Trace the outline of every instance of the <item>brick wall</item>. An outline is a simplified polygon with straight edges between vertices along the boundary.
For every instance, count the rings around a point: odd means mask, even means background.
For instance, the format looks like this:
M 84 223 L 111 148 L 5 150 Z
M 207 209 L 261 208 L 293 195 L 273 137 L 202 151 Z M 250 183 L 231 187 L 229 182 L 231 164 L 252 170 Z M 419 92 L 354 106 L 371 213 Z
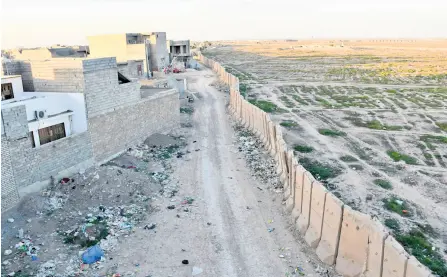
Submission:
M 59 58 L 57 59 L 53 59 L 42 61 L 31 61 L 31 66 L 33 81 L 34 91 L 53 92 L 75 92 L 79 93 L 84 91 L 84 83 L 82 63 L 82 59 L 68 58 Z
M 14 60 L 6 62 L 2 62 L 3 72 L 4 75 L 20 75 L 22 76 L 22 80 L 23 86 L 24 91 L 34 91 L 33 77 L 32 74 L 31 69 L 31 65 L 29 61 L 23 61 Z
M 6 209 L 12 206 L 19 201 L 19 196 L 15 181 L 13 170 L 11 162 L 11 158 L 9 148 L 9 143 L 3 135 L 1 138 L 1 206 L 2 210 Z
M 3 108 L 1 112 L 2 114 L 3 126 L 5 134 L 8 139 L 17 139 L 27 137 L 29 131 L 25 105 L 21 105 L 19 106 L 15 106 L 7 108 Z
M 116 109 L 112 112 L 89 118 L 89 128 L 93 146 L 93 150 L 96 162 L 100 162 L 105 160 L 117 153 L 144 139 L 153 133 L 160 132 L 176 127 L 179 123 L 179 101 L 177 91 L 171 90 L 146 99 L 137 103 Z
M 24 187 L 40 181 L 48 180 L 52 176 L 56 176 L 60 172 L 84 162 L 92 158 L 93 156 L 89 132 L 86 132 L 58 140 L 41 146 L 37 148 L 32 148 L 29 138 L 25 138 L 9 142 L 9 146 L 11 157 L 11 162 L 14 167 L 14 171 L 17 187 Z
M 139 82 L 132 82 L 123 84 L 119 84 L 118 81 L 117 67 L 115 58 L 104 58 L 100 59 L 84 60 L 85 98 L 86 96 L 87 114 L 88 118 L 90 118 L 113 110 L 122 106 L 136 103 L 141 99 L 139 87 L 140 89 Z

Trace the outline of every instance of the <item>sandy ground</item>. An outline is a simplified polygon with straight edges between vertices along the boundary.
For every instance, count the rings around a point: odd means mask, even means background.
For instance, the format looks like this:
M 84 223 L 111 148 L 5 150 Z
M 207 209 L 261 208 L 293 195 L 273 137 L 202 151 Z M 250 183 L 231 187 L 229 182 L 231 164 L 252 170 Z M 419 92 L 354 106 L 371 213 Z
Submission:
M 2 215 L 2 277 L 14 271 L 19 276 L 39 272 L 36 276 L 119 276 L 190 276 L 329 276 L 332 270 L 327 271 L 305 244 L 294 236 L 288 216 L 283 213 L 282 193 L 271 184 L 263 181 L 247 166 L 244 145 L 254 145 L 255 141 L 248 137 L 240 138 L 240 134 L 236 134 L 226 110 L 228 95 L 209 85 L 215 81 L 212 71 L 206 70 L 184 73 L 195 97 L 193 114 L 182 114 L 182 128 L 174 132 L 175 138 L 182 142 L 181 154 L 159 162 L 151 160 L 152 148 L 141 145 L 129 150 L 126 154 L 108 164 L 74 177 L 73 186 L 60 188 L 27 197 L 22 203 Z M 87 248 L 62 242 L 60 232 L 72 228 L 87 214 L 105 214 L 119 211 L 113 215 L 115 235 L 109 235 L 105 243 L 101 240 L 101 245 L 108 246 L 102 261 L 88 267 L 81 266 L 78 254 Z M 13 246 L 21 240 L 15 236 L 20 228 L 39 248 L 38 260 L 32 261 L 30 256 L 23 254 Z M 42 212 L 50 197 L 60 199 L 58 209 L 46 214 Z M 144 174 L 147 170 L 154 176 L 153 172 L 162 172 L 170 177 L 166 180 L 158 182 Z M 251 160 L 273 162 L 261 151 L 256 151 L 256 158 L 250 149 Z M 124 219 L 123 212 L 132 209 L 135 214 Z M 128 222 L 133 228 L 123 230 Z M 194 198 L 190 205 L 183 200 Z M 12 250 L 12 254 L 5 255 L 5 250 Z M 15 218 L 14 222 L 8 222 L 7 218 Z M 182 260 L 188 260 L 188 265 L 182 264 Z M 143 228 L 155 224 L 155 228 Z
M 446 137 L 446 133 L 435 124 L 447 121 L 445 78 L 416 77 L 403 71 L 386 77 L 370 76 L 356 76 L 357 72 L 339 78 L 335 69 L 367 64 L 379 67 L 391 60 L 399 60 L 399 66 L 412 66 L 418 70 L 425 70 L 424 61 L 437 59 L 435 53 L 445 53 L 445 47 L 429 41 L 401 43 L 397 41 L 393 44 L 364 42 L 362 47 L 346 43 L 343 48 L 330 46 L 328 42 L 315 41 L 311 42 L 267 41 L 263 42 L 235 42 L 222 45 L 205 51 L 205 55 L 217 60 L 240 78 L 241 82 L 249 87 L 247 91 L 248 98 L 266 100 L 277 105 L 282 110 L 271 114 L 271 118 L 278 123 L 288 120 L 297 123 L 292 127 L 282 127 L 286 142 L 290 148 L 299 145 L 313 147 L 310 153 L 295 152 L 297 158 L 309 159 L 339 170 L 339 175 L 329 179 L 328 188 L 353 208 L 379 218 L 383 223 L 388 219 L 399 221 L 401 230 L 407 231 L 420 225 L 429 224 L 437 235 L 426 233 L 430 240 L 447 260 L 447 200 L 447 148 L 445 143 L 422 140 L 425 135 Z M 406 202 L 413 211 L 411 216 L 405 217 L 384 208 L 383 200 L 396 197 Z M 374 120 L 383 124 L 401 126 L 402 130 L 371 129 L 354 124 L 355 120 L 365 122 Z M 387 154 L 388 149 L 415 157 L 417 165 L 393 161 Z M 341 130 L 347 135 L 338 137 L 322 136 L 317 129 Z M 386 180 L 392 185 L 392 189 L 383 189 L 373 182 L 379 179 Z M 421 45 L 431 45 L 435 52 L 418 51 Z M 439 73 L 444 73 L 445 59 L 439 59 Z M 344 161 L 340 158 L 347 155 L 353 157 L 355 161 Z M 355 103 L 360 105 L 352 105 L 356 96 L 365 98 Z

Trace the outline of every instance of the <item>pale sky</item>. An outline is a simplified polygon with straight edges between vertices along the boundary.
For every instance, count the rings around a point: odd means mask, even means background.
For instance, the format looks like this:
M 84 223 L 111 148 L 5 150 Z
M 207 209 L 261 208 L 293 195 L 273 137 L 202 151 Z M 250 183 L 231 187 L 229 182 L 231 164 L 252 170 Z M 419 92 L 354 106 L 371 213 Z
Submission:
M 340 38 L 447 38 L 447 0 L 283 0 L 268 1 L 264 0 L 158 0 L 77 0 L 73 1 L 59 0 L 2 0 L 1 18 L 2 42 L 1 48 L 45 46 L 53 44 L 87 44 L 86 36 L 95 34 L 137 32 L 166 31 L 169 39 L 214 40 L 271 39 Z

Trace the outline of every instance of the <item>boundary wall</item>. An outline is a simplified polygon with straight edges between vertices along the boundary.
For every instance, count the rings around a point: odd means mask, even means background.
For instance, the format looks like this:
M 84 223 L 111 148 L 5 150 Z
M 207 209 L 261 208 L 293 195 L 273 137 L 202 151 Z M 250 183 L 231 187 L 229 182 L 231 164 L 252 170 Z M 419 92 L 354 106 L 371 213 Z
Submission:
M 432 276 L 427 268 L 406 252 L 400 244 L 389 234 L 381 223 L 370 216 L 354 210 L 343 202 L 330 192 L 297 162 L 292 150 L 288 148 L 283 138 L 280 126 L 272 121 L 267 113 L 245 100 L 239 91 L 239 79 L 226 71 L 222 65 L 215 61 L 206 57 L 199 53 L 198 60 L 217 74 L 219 79 L 230 87 L 229 113 L 238 121 L 262 140 L 264 148 L 268 151 L 278 164 L 276 169 L 284 188 L 284 199 L 286 203 L 286 211 L 290 214 L 297 231 L 314 250 L 321 261 L 329 265 L 335 265 L 335 270 L 342 275 L 348 277 L 389 277 L 393 276 L 406 277 L 425 277 Z

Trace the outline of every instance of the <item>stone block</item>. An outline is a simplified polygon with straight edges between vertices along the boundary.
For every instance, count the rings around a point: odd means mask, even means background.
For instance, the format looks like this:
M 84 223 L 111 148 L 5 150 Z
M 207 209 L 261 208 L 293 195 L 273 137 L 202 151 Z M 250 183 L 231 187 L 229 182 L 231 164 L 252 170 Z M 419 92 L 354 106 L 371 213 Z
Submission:
M 303 183 L 302 198 L 301 213 L 296 223 L 296 228 L 300 234 L 304 235 L 308 229 L 310 217 L 311 202 L 312 192 L 312 183 L 314 182 L 314 178 L 313 177 L 310 173 L 306 171 L 304 174 Z
M 312 185 L 311 203 L 309 226 L 307 230 L 304 238 L 308 245 L 312 247 L 312 248 L 316 248 L 320 242 L 322 229 L 323 218 L 326 196 L 327 192 L 324 186 L 318 181 L 314 181 Z
M 302 207 L 302 199 L 304 175 L 306 171 L 302 166 L 297 164 L 295 168 L 295 179 L 294 200 L 294 206 L 292 212 L 292 222 L 296 222 L 301 213 Z
M 368 241 L 370 221 L 371 221 L 369 216 L 360 212 L 352 210 L 353 209 L 346 205 L 344 207 L 342 225 L 339 243 L 338 253 L 336 261 L 336 271 L 346 277 L 358 277 L 362 275 L 366 268 L 368 249 Z
M 343 202 L 332 194 L 327 192 L 326 196 L 324 212 L 321 239 L 316 250 L 316 253 L 320 260 L 329 265 L 333 265 L 337 256 L 338 249 L 340 236 L 342 219 L 343 215 Z
M 275 157 L 276 155 L 276 147 L 277 143 L 276 136 L 276 127 L 272 121 L 269 121 L 269 134 L 270 146 L 269 151 L 271 156 Z
M 431 276 L 431 272 L 428 268 L 423 265 L 413 256 L 411 256 L 408 261 L 407 264 L 406 273 L 406 277 L 429 277 Z
M 368 258 L 365 275 L 367 277 L 381 277 L 383 265 L 383 260 L 384 242 L 388 235 L 388 233 L 384 227 L 377 219 L 373 219 L 370 226 L 369 235 Z
M 288 161 L 289 169 L 287 189 L 289 191 L 287 196 L 285 194 L 285 197 L 287 197 L 286 201 L 285 206 L 286 212 L 291 213 L 293 209 L 294 205 L 295 197 L 294 199 L 295 185 L 296 178 L 295 173 L 295 169 L 298 163 L 297 162 L 293 154 L 293 151 L 289 150 L 288 153 Z
M 391 236 L 388 236 L 385 242 L 383 260 L 383 270 L 382 277 L 405 277 L 405 272 L 409 256 L 402 246 Z

